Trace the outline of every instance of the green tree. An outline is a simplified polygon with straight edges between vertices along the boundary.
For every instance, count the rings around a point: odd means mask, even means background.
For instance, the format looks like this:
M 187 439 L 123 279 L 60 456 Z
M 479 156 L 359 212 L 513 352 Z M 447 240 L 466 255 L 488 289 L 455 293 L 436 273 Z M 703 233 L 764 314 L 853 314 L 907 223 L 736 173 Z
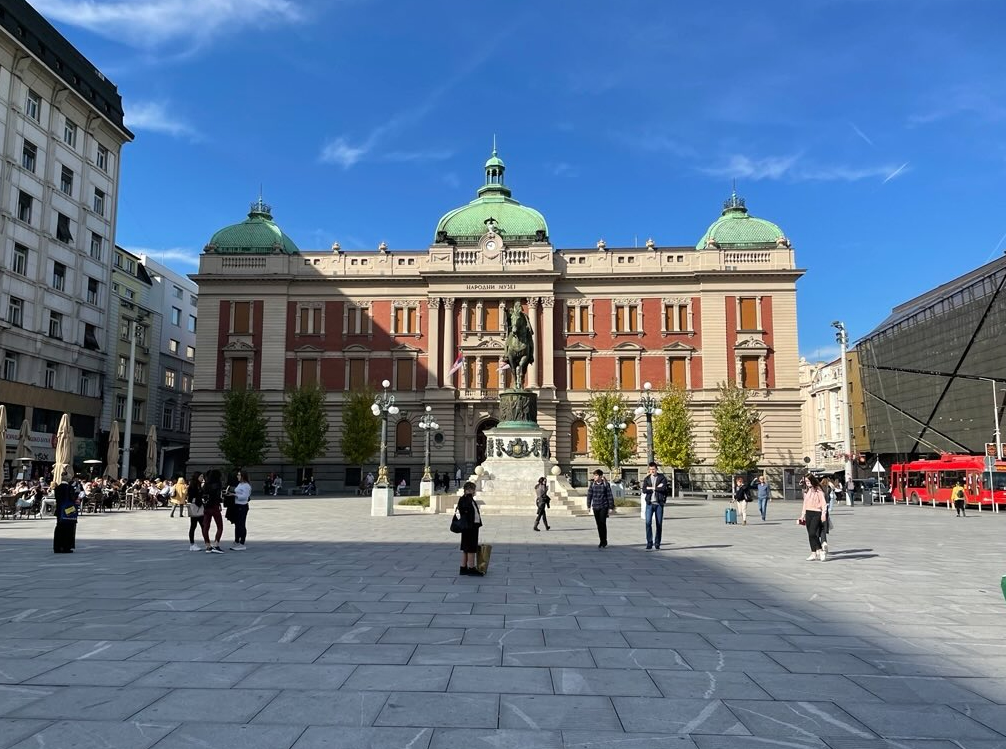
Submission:
M 350 392 L 345 395 L 343 403 L 343 430 L 341 440 L 341 451 L 348 465 L 361 466 L 380 449 L 380 417 L 373 414 L 371 408 L 374 401 L 374 392 L 368 389 Z
M 759 453 L 759 447 L 756 431 L 760 422 L 760 413 L 747 403 L 747 395 L 745 389 L 721 382 L 719 397 L 713 411 L 714 427 L 712 433 L 712 446 L 716 454 L 715 467 L 729 478 L 736 474 L 745 472 L 755 467 Z
M 627 423 L 633 420 L 632 410 L 620 392 L 611 386 L 606 390 L 595 392 L 591 397 L 588 406 L 590 453 L 594 460 L 612 470 L 614 466 L 614 438 L 612 430 L 607 429 L 607 424 L 615 421 L 616 406 L 618 410 L 618 421 Z M 636 446 L 626 439 L 623 432 L 619 437 L 619 465 L 623 464 L 636 452 Z
M 264 414 L 264 407 L 261 396 L 258 392 L 251 390 L 231 390 L 224 395 L 224 419 L 222 434 L 217 443 L 218 447 L 231 469 L 262 465 L 270 443 L 267 434 L 267 421 Z
M 282 455 L 289 461 L 299 467 L 304 467 L 317 458 L 323 455 L 328 445 L 326 437 L 328 426 L 325 411 L 325 392 L 319 387 L 301 387 L 287 392 L 283 410 L 283 426 L 284 436 L 279 439 L 278 447 Z
M 694 422 L 690 407 L 692 394 L 682 389 L 671 385 L 662 393 L 660 401 L 661 414 L 654 417 L 653 429 L 654 451 L 655 460 L 671 469 L 671 487 L 674 494 L 674 475 L 676 470 L 686 471 L 696 462 L 696 453 L 694 437 Z

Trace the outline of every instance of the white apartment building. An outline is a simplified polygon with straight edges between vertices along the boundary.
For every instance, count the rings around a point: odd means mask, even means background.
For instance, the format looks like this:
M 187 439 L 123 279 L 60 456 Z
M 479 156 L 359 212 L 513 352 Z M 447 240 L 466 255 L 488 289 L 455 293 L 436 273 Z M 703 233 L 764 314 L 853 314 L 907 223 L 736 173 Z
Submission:
M 842 395 L 842 377 L 841 358 L 828 363 L 810 363 L 801 358 L 800 365 L 800 380 L 803 397 L 802 422 L 804 456 L 811 458 L 808 467 L 829 473 L 845 470 L 846 453 L 850 452 L 847 446 L 847 429 L 842 415 L 849 412 L 844 406 Z
M 97 455 L 98 419 L 101 407 L 110 293 L 111 250 L 114 246 L 121 148 L 134 137 L 124 125 L 121 98 L 116 88 L 24 0 L 5 0 L 0 7 L 0 147 L 3 153 L 0 199 L 0 402 L 8 407 L 8 448 L 24 418 L 30 422 L 37 468 L 53 459 L 50 436 L 63 413 L 69 413 L 77 436 L 77 461 Z

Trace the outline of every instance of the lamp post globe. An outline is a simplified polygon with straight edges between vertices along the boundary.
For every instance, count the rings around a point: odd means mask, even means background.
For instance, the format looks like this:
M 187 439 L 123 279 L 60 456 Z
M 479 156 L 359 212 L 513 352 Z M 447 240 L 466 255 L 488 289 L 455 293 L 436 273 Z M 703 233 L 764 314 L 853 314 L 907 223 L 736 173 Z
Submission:
M 401 411 L 395 403 L 395 395 L 389 391 L 390 381 L 386 379 L 382 381 L 383 391 L 375 395 L 371 410 L 374 415 L 381 418 L 380 461 L 377 480 L 374 487 L 372 497 L 372 516 L 385 516 L 393 514 L 393 493 L 388 477 L 387 454 L 388 415 L 396 415 Z
M 433 486 L 432 476 L 430 468 L 430 447 L 431 433 L 440 428 L 432 414 L 432 407 L 428 405 L 425 407 L 423 416 L 419 420 L 418 425 L 424 432 L 424 443 L 425 447 L 424 458 L 424 473 L 421 481 L 420 496 L 432 496 Z

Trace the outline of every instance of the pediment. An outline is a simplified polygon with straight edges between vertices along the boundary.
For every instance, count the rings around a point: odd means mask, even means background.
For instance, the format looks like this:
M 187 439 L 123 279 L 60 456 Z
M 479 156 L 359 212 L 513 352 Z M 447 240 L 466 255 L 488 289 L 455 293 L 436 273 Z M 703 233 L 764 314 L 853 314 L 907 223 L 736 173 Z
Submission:
M 394 353 L 408 353 L 417 354 L 422 353 L 422 350 L 416 347 L 403 343 L 394 346 L 390 349 Z
M 226 344 L 222 349 L 224 351 L 235 351 L 248 352 L 256 350 L 251 344 L 241 340 L 235 340 Z
M 738 341 L 734 345 L 734 349 L 761 351 L 767 351 L 770 349 L 765 342 L 758 338 L 754 337 L 749 337 Z
M 321 348 L 310 344 L 306 344 L 301 346 L 294 349 L 295 353 L 309 354 L 316 353 L 320 354 L 325 351 Z
M 565 348 L 566 352 L 595 352 L 596 349 L 582 342 L 577 342 Z
M 689 345 L 680 341 L 675 341 L 662 347 L 664 351 L 675 352 L 682 352 L 693 353 L 697 350 Z
M 643 347 L 637 343 L 627 341 L 618 344 L 613 347 L 613 350 L 617 350 L 624 351 L 628 350 L 631 351 L 644 351 Z
M 351 344 L 343 348 L 343 353 L 368 353 L 372 350 L 360 344 Z
M 466 348 L 480 350 L 501 350 L 505 348 L 501 339 L 497 337 L 493 337 L 491 338 L 485 338 L 476 344 L 469 346 L 464 347 Z

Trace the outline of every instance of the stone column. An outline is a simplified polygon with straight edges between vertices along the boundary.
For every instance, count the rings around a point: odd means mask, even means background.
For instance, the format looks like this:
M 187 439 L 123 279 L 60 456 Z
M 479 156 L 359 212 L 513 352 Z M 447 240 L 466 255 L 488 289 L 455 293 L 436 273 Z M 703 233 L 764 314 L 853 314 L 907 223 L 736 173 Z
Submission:
M 541 325 L 539 324 L 538 309 L 539 298 L 531 297 L 528 300 L 528 317 L 533 335 L 533 339 L 534 362 L 530 365 L 526 371 L 526 387 L 537 387 L 540 383 L 540 379 L 538 375 L 541 357 L 538 351 L 542 348 L 540 344 L 540 337 Z
M 542 339 L 543 377 L 541 386 L 545 388 L 555 388 L 554 375 L 554 308 L 555 298 L 551 296 L 541 298 L 543 310 L 543 319 L 542 323 L 543 333 Z
M 427 299 L 428 308 L 427 331 L 428 338 L 427 357 L 428 378 L 426 387 L 430 389 L 440 387 L 440 382 L 438 359 L 443 356 L 440 347 L 440 328 L 439 321 L 440 297 L 431 297 Z
M 455 340 L 454 317 L 454 306 L 455 300 L 451 298 L 444 298 L 443 302 L 445 310 L 443 356 L 442 360 L 443 366 L 443 371 L 442 386 L 446 388 L 452 388 L 451 379 L 447 376 L 457 356 Z

